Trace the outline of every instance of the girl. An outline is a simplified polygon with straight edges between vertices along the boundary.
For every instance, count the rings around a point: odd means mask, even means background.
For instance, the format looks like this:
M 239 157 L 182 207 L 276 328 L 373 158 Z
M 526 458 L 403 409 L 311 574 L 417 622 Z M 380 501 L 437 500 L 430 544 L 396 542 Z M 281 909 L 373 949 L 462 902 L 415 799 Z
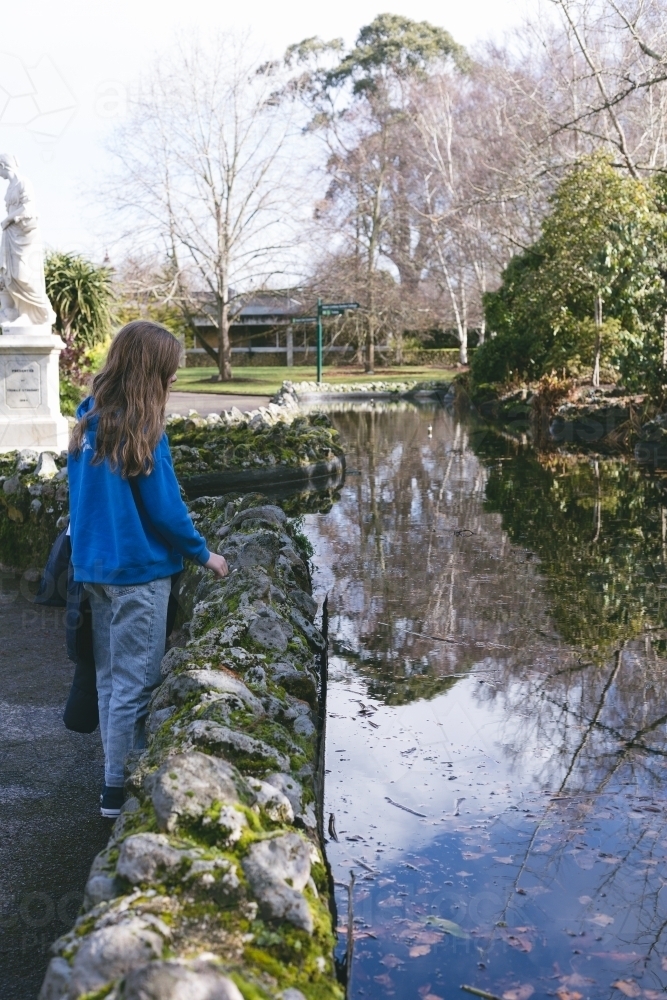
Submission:
M 108 818 L 118 817 L 123 800 L 124 762 L 128 751 L 145 746 L 144 730 L 150 693 L 160 683 L 160 663 L 165 650 L 166 619 L 172 576 L 183 568 L 182 556 L 193 559 L 223 578 L 229 572 L 224 558 L 208 551 L 204 538 L 196 531 L 178 489 L 164 427 L 165 409 L 171 383 L 175 380 L 181 345 L 165 328 L 153 323 L 137 320 L 126 325 L 113 339 L 105 366 L 94 379 L 92 394 L 79 406 L 69 448 L 70 526 L 74 580 L 84 583 L 91 604 L 100 725 L 105 759 L 105 782 L 101 798 L 101 814 Z

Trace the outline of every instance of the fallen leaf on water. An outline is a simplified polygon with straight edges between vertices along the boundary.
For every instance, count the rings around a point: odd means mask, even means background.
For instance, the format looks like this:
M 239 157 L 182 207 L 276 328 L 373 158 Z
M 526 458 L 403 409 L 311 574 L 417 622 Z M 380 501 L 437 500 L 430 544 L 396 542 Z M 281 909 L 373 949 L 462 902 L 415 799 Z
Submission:
M 435 916 L 429 916 L 424 919 L 426 924 L 435 926 L 449 935 L 461 938 L 469 938 L 468 932 L 455 922 L 448 919 Z
M 431 946 L 428 944 L 419 944 L 412 946 L 409 950 L 409 957 L 414 958 L 420 957 L 429 954 L 431 950 Z
M 591 922 L 601 927 L 605 927 L 609 925 L 614 923 L 614 918 L 606 914 L 601 913 L 593 916 L 594 917 L 589 918 Z
M 513 933 L 506 929 L 501 929 L 501 935 L 502 939 L 513 948 L 528 953 L 532 950 L 533 944 L 525 934 L 521 933 Z
M 380 960 L 380 964 L 382 964 L 389 968 L 395 968 L 402 964 L 403 964 L 403 960 L 391 953 L 389 953 Z
M 558 990 L 557 989 L 556 994 L 559 1000 L 583 1000 L 583 994 L 575 991 L 570 991 L 566 989 L 562 988 Z
M 525 984 L 518 987 L 507 990 L 502 995 L 503 1000 L 528 1000 L 534 992 L 534 987 L 529 984 Z
M 625 996 L 633 998 L 640 996 L 642 991 L 640 987 L 632 980 L 619 980 L 612 983 L 613 987 L 621 991 Z
M 443 1000 L 443 998 L 438 995 L 430 993 L 424 996 L 423 1000 Z
M 591 870 L 599 859 L 598 853 L 591 850 L 577 850 L 575 849 L 569 852 L 571 854 L 576 865 L 583 870 Z
M 663 957 L 661 960 L 661 967 L 663 971 L 667 971 L 667 957 Z
M 592 897 L 591 897 L 587 895 L 583 895 L 578 898 L 578 900 L 581 905 L 586 905 L 592 902 Z
M 403 931 L 398 934 L 398 938 L 406 938 L 411 939 L 413 944 L 430 945 L 436 944 L 443 940 L 444 934 L 436 931 L 431 931 L 420 928 L 415 932 L 410 929 Z
M 595 980 L 591 978 L 583 976 L 577 972 L 569 975 L 561 976 L 560 980 L 563 985 L 568 986 L 580 987 L 595 983 Z
M 476 860 L 484 857 L 484 853 L 476 853 L 467 851 L 463 851 L 462 856 L 463 860 Z
M 618 864 L 622 862 L 622 858 L 614 856 L 608 855 L 600 856 L 599 859 L 601 862 L 609 864 Z
M 391 988 L 393 986 L 393 982 L 388 974 L 384 974 L 373 977 L 375 981 L 387 988 Z
M 391 894 L 390 896 L 378 902 L 378 907 L 395 907 L 403 905 L 402 900 Z
M 461 871 L 456 873 L 457 876 L 462 877 L 467 877 L 472 875 L 473 873 L 468 872 L 464 870 Z
M 643 992 L 643 996 L 649 1000 L 664 1000 L 665 996 L 664 991 L 653 990 L 649 989 L 645 989 Z
M 496 862 L 503 864 L 513 864 L 513 857 L 511 856 L 502 857 L 498 856 L 494 856 L 493 859 Z

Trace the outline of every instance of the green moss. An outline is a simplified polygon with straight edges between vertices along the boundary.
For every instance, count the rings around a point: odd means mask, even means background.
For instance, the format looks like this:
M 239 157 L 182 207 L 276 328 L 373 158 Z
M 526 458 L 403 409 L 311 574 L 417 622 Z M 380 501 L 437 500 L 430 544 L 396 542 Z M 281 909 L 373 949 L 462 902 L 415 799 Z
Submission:
M 83 994 L 80 995 L 79 1000 L 103 1000 L 111 993 L 114 988 L 114 984 L 113 982 L 97 990 Z
M 245 1000 L 271 1000 L 270 994 L 259 987 L 250 983 L 236 972 L 232 972 L 229 976 L 238 988 Z

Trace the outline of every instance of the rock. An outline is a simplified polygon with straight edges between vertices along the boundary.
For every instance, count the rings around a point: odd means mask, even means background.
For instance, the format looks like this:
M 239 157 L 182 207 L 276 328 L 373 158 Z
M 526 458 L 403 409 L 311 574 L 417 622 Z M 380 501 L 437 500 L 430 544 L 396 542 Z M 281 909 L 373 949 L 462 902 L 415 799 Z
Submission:
M 101 902 L 110 900 L 119 895 L 120 891 L 115 878 L 113 876 L 101 873 L 97 873 L 90 876 L 85 886 L 83 906 L 84 910 L 87 911 L 98 905 Z
M 266 608 L 249 624 L 248 635 L 252 640 L 263 648 L 281 653 L 286 651 L 289 642 L 293 635 L 293 629 L 291 625 L 283 620 L 273 609 Z
M 99 990 L 107 984 L 119 978 L 134 967 L 162 956 L 163 938 L 136 916 L 125 921 L 96 930 L 84 937 L 72 964 L 70 987 L 70 996 L 74 998 Z
M 141 833 L 127 837 L 121 845 L 117 866 L 117 873 L 134 885 L 155 880 L 159 870 L 173 870 L 181 865 L 186 855 L 171 846 L 165 835 L 149 833 Z
M 307 830 L 313 832 L 317 831 L 317 819 L 313 803 L 308 803 L 300 814 L 295 815 L 295 824 L 302 826 Z
M 262 741 L 253 738 L 243 733 L 231 729 L 214 721 L 196 720 L 186 730 L 187 735 L 192 743 L 196 745 L 202 745 L 225 752 L 232 757 L 243 757 L 258 758 L 268 766 L 275 765 L 281 768 L 289 768 L 289 759 L 277 749 Z
M 62 957 L 55 957 L 49 963 L 45 977 L 37 1000 L 64 1000 L 68 995 L 68 989 L 71 978 L 71 968 L 68 962 Z
M 159 961 L 130 972 L 125 981 L 123 1000 L 243 1000 L 243 996 L 233 981 L 212 967 L 201 967 L 191 968 L 176 962 L 165 962 Z
M 173 647 L 166 652 L 161 662 L 161 676 L 166 677 L 173 671 L 179 667 L 183 666 L 191 661 L 191 654 L 185 649 L 178 647 Z
M 280 996 L 282 1000 L 306 1000 L 305 995 L 299 990 L 293 987 L 289 987 L 283 991 Z
M 321 632 L 296 608 L 291 608 L 289 614 L 292 622 L 303 634 L 314 651 L 320 652 L 324 647 L 324 639 Z
M 315 731 L 315 726 L 307 715 L 300 715 L 294 722 L 293 729 L 296 734 L 307 737 L 314 735 Z
M 20 476 L 18 474 L 4 480 L 3 487 L 3 492 L 8 495 L 13 494 L 20 490 L 22 485 Z
M 221 808 L 217 821 L 217 825 L 223 830 L 225 838 L 229 844 L 235 844 L 240 838 L 244 829 L 247 825 L 247 821 L 244 814 L 230 805 L 226 805 Z M 209 825 L 209 820 L 205 818 L 204 825 Z
M 149 776 L 145 781 L 146 790 L 151 795 L 160 830 L 173 831 L 181 818 L 193 820 L 200 818 L 216 801 L 231 805 L 239 801 L 237 786 L 241 779 L 235 769 L 227 762 L 195 751 L 192 751 L 169 758 L 155 774 Z
M 301 589 L 291 589 L 288 595 L 293 604 L 312 622 L 317 612 L 317 604 L 311 596 Z
M 313 933 L 313 918 L 306 900 L 301 893 L 310 878 L 310 848 L 297 834 L 289 833 L 273 839 L 262 841 L 251 846 L 243 863 L 244 870 L 262 911 L 271 919 L 286 920 L 309 933 Z
M 18 457 L 16 467 L 16 472 L 25 472 L 34 469 L 37 464 L 39 456 L 39 453 L 33 449 L 23 449 L 18 453 Z
M 155 693 L 151 702 L 151 710 L 157 710 L 174 704 L 181 705 L 193 694 L 210 692 L 233 695 L 241 707 L 245 707 L 257 714 L 262 714 L 263 710 L 260 702 L 250 691 L 245 684 L 233 675 L 223 670 L 201 669 L 187 671 L 177 674 L 171 673 Z
M 279 772 L 275 772 L 264 778 L 264 781 L 279 790 L 289 801 L 295 815 L 301 812 L 303 789 L 299 782 L 298 782 L 288 774 Z
M 290 800 L 285 796 L 281 790 L 272 784 L 258 779 L 250 778 L 248 782 L 256 796 L 256 805 L 263 809 L 272 821 L 283 823 L 292 823 L 294 819 L 294 811 Z
M 36 469 L 36 475 L 42 479 L 49 479 L 54 477 L 59 471 L 52 454 L 48 452 L 42 452 L 39 457 Z
M 311 707 L 315 707 L 317 703 L 317 684 L 315 679 L 307 670 L 298 670 L 292 663 L 277 661 L 269 666 L 268 670 L 272 680 L 283 687 L 288 693 L 301 700 L 308 703 Z
M 282 530 L 287 522 L 287 518 L 284 512 L 278 507 L 271 505 L 263 505 L 245 509 L 235 514 L 227 527 L 229 531 L 232 531 L 244 523 L 247 527 L 248 522 L 255 526 L 268 525 Z
M 173 715 L 176 710 L 176 706 L 170 706 L 151 712 L 147 721 L 146 730 L 149 735 L 153 735 L 161 726 L 165 722 Z

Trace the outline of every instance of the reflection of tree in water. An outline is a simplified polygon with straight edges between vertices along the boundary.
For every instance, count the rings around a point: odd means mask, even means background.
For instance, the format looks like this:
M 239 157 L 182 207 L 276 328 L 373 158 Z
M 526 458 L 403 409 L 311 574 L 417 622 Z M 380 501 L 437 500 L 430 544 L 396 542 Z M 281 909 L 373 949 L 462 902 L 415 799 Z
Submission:
M 499 514 L 512 541 L 532 549 L 539 558 L 552 615 L 564 640 L 582 652 L 554 671 L 539 664 L 516 685 L 517 673 L 511 661 L 498 662 L 493 684 L 484 686 L 484 698 L 502 697 L 509 726 L 504 739 L 518 758 L 535 744 L 552 748 L 540 776 L 542 786 L 550 788 L 555 797 L 541 817 L 525 851 L 516 884 L 562 885 L 569 858 L 582 870 L 602 869 L 580 918 L 581 928 L 611 912 L 619 925 L 615 933 L 636 949 L 639 966 L 649 965 L 667 927 L 667 915 L 660 899 L 667 830 L 663 812 L 666 767 L 667 665 L 665 658 L 665 512 L 661 484 L 624 461 L 581 461 L 561 457 L 539 458 L 527 450 L 514 450 L 505 442 L 487 438 L 481 446 L 489 468 L 485 507 Z M 607 850 L 595 846 L 595 831 L 606 830 Z
M 643 631 L 647 627 L 664 627 L 667 597 L 667 574 L 665 570 L 665 530 L 667 509 L 661 484 L 628 462 L 605 460 L 583 461 L 563 456 L 538 457 L 527 449 L 514 449 L 511 444 L 496 437 L 486 437 L 480 450 L 488 465 L 486 509 L 501 514 L 503 527 L 514 543 L 524 545 L 540 557 L 556 624 L 565 642 L 606 653 L 618 643 Z
M 543 637 L 553 634 L 541 592 L 538 567 L 532 564 L 531 553 L 511 547 L 497 517 L 487 515 L 482 506 L 487 473 L 470 448 L 467 430 L 442 409 L 379 409 L 333 416 L 345 440 L 349 473 L 342 500 L 318 529 L 326 538 L 336 565 L 337 587 L 330 603 L 333 649 L 358 662 L 359 671 L 367 677 L 370 695 L 395 704 L 440 693 L 456 682 L 456 677 L 493 651 L 526 661 L 543 651 Z M 431 635 L 447 638 L 447 642 L 432 641 Z M 429 421 L 434 429 L 428 437 Z
M 530 901 L 536 941 L 541 923 L 552 930 L 556 894 L 575 903 L 571 924 L 583 960 L 612 962 L 614 953 L 634 955 L 627 976 L 651 967 L 643 986 L 662 986 L 659 955 L 667 927 L 667 911 L 660 892 L 667 879 L 667 819 L 664 790 L 667 767 L 667 678 L 663 586 L 667 584 L 664 563 L 667 524 L 660 485 L 627 463 L 553 458 L 543 461 L 496 438 L 473 439 L 474 428 L 459 424 L 445 412 L 408 410 L 335 416 L 346 443 L 349 469 L 362 473 L 349 478 L 341 500 L 317 526 L 335 563 L 336 587 L 330 598 L 333 647 L 365 678 L 370 696 L 395 704 L 442 693 L 473 668 L 484 684 L 474 685 L 477 702 L 503 706 L 493 740 L 515 763 L 518 788 L 529 756 L 536 794 L 523 803 L 533 830 L 522 840 L 504 816 L 477 822 L 465 844 L 508 842 L 497 854 L 513 854 L 517 872 L 502 908 L 479 933 L 481 943 L 495 941 L 505 920 L 510 926 L 526 924 L 523 899 Z M 428 636 L 449 637 L 450 643 L 435 641 Z

